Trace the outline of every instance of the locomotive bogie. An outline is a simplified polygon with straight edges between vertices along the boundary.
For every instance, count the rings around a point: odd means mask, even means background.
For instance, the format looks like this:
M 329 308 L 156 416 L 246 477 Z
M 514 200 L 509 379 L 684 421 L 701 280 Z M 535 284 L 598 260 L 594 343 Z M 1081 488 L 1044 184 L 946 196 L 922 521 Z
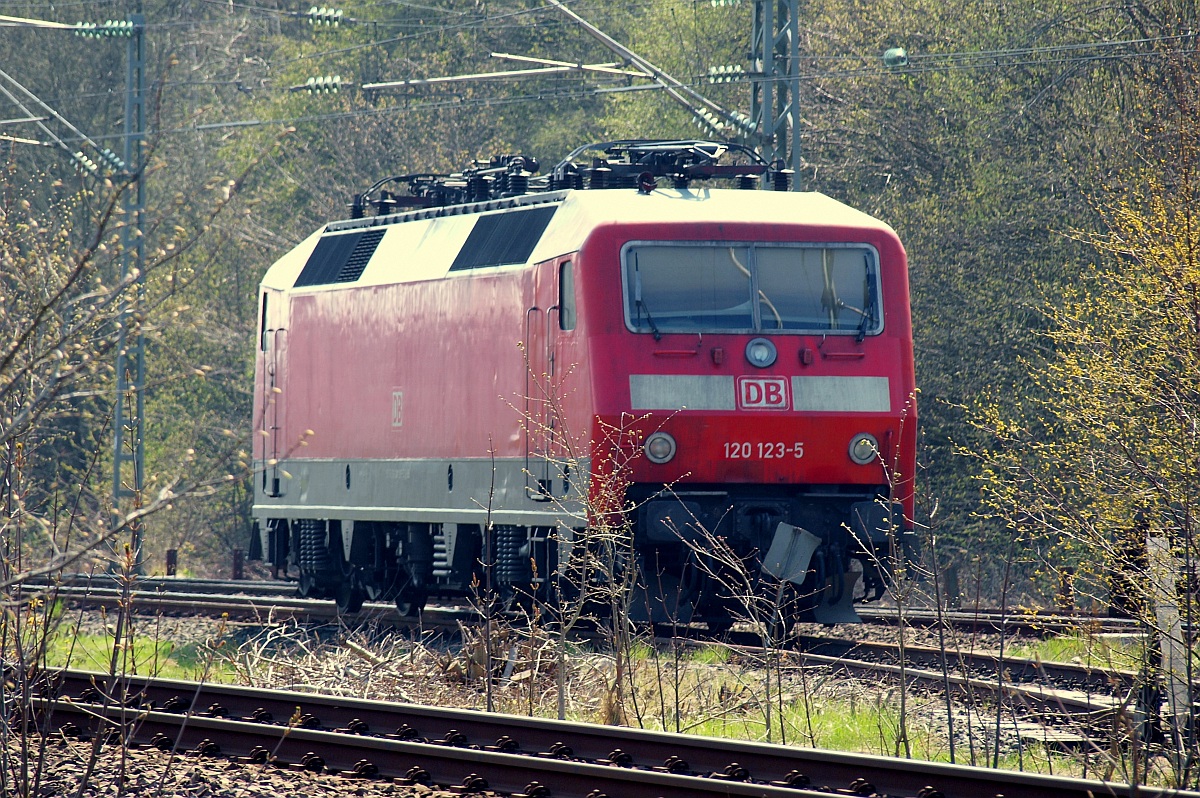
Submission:
M 729 550 L 761 583 L 787 584 L 797 616 L 829 622 L 853 619 L 852 602 L 880 597 L 898 540 L 910 534 L 916 421 L 905 254 L 890 227 L 818 194 L 652 188 L 560 191 L 334 223 L 298 246 L 264 277 L 256 372 L 255 508 L 265 553 L 308 594 L 333 598 L 350 610 L 366 599 L 391 600 L 410 613 L 431 596 L 498 595 L 554 604 L 598 527 L 626 536 L 624 563 L 643 577 L 626 597 L 629 617 L 724 625 L 737 610 L 710 571 L 713 550 Z

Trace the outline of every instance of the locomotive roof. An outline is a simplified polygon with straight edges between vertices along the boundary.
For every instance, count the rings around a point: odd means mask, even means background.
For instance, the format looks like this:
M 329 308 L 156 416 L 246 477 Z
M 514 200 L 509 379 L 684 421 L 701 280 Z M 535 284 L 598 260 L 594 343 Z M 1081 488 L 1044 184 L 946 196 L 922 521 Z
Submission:
M 263 288 L 312 290 L 439 279 L 458 269 L 517 268 L 578 250 L 593 230 L 607 224 L 741 223 L 828 226 L 893 233 L 887 224 L 820 193 L 724 189 L 658 189 L 643 195 L 632 189 L 567 190 L 432 210 L 423 210 L 331 223 L 304 240 L 269 269 L 262 282 Z

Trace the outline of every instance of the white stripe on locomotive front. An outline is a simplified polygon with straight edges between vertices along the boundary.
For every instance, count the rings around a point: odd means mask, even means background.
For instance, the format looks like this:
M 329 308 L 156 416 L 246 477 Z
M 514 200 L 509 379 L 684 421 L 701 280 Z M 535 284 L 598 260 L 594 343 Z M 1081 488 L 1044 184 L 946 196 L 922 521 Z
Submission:
M 631 406 L 634 410 L 665 410 L 670 411 L 691 410 L 730 411 L 736 409 L 735 377 L 726 375 L 689 375 L 633 374 L 629 378 Z M 891 410 L 889 378 L 876 376 L 791 376 L 792 410 L 810 412 L 885 413 Z

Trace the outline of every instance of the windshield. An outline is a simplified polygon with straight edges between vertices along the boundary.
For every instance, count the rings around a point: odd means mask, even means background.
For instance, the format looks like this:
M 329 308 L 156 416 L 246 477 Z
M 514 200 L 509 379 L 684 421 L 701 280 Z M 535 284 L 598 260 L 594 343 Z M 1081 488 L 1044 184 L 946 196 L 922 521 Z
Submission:
M 667 332 L 792 332 L 873 335 L 882 331 L 883 321 L 880 306 L 876 251 L 867 245 L 796 245 L 707 242 L 690 244 L 649 242 L 628 243 L 623 251 L 626 322 L 630 330 L 658 335 Z

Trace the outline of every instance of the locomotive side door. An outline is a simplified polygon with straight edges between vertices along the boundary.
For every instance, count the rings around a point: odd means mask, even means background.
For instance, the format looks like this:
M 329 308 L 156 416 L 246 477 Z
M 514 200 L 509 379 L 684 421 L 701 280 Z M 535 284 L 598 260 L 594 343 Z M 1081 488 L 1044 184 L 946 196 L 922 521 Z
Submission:
M 567 425 L 566 407 L 572 382 L 572 372 L 577 369 L 576 356 L 570 340 L 577 321 L 577 308 L 575 296 L 576 259 L 572 254 L 559 260 L 554 267 L 555 302 L 547 319 L 547 346 L 550 365 L 551 417 L 549 426 L 551 438 L 548 443 L 551 456 L 549 474 L 552 495 L 565 497 L 570 491 L 571 460 L 572 450 L 570 436 L 580 434 L 584 430 L 572 430 Z
M 532 295 L 525 314 L 523 336 L 525 351 L 525 380 L 523 418 L 525 441 L 525 466 L 526 496 L 533 501 L 549 501 L 548 485 L 549 473 L 549 383 L 550 363 L 547 347 L 547 311 L 552 303 L 545 284 L 546 263 L 532 269 Z
M 575 326 L 574 282 L 572 257 L 567 256 L 538 265 L 535 270 L 535 302 L 526 312 L 527 372 L 526 410 L 527 442 L 527 494 L 536 501 L 549 501 L 566 493 L 569 465 L 565 460 L 566 449 L 562 421 L 563 383 L 565 372 L 561 349 L 561 335 Z
M 567 461 L 566 430 L 563 425 L 564 380 L 570 364 L 563 362 L 562 335 L 575 327 L 574 270 L 572 256 L 567 256 L 539 265 L 536 271 L 536 307 L 527 312 L 529 363 L 527 402 L 528 446 L 527 453 L 527 489 L 531 499 L 549 501 L 568 492 L 570 465 Z M 532 330 L 534 324 L 540 324 L 540 330 Z

